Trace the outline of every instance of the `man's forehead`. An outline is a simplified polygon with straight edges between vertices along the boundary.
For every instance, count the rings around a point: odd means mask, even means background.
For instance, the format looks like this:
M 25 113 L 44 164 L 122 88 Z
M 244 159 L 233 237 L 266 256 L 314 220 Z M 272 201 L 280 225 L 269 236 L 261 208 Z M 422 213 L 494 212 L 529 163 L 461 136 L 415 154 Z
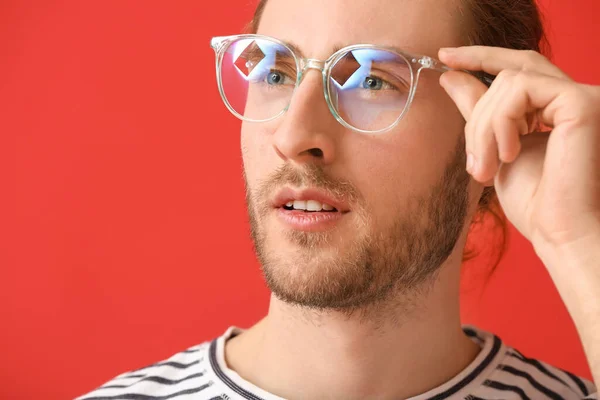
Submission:
M 316 58 L 326 58 L 341 47 L 359 43 L 369 43 L 392 47 L 399 47 L 405 50 L 424 54 L 435 53 L 442 46 L 460 45 L 459 22 L 459 11 L 455 0 L 304 0 L 300 2 L 292 0 L 268 0 L 258 28 L 258 33 L 269 35 L 294 45 L 305 57 Z

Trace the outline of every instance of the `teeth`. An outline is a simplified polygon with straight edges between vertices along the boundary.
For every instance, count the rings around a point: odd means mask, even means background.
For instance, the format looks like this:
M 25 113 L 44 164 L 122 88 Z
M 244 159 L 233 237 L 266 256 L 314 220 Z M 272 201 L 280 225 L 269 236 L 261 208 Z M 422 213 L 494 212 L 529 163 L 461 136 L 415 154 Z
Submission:
M 324 210 L 325 211 L 332 211 L 335 209 L 333 206 L 313 200 L 293 200 L 295 201 L 290 201 L 285 204 L 287 208 L 292 208 L 298 210 L 312 211 L 315 212 Z
M 308 200 L 306 206 L 307 211 L 321 211 L 322 209 L 322 204 L 316 201 L 312 200 Z
M 306 210 L 306 201 L 300 200 L 295 200 L 293 203 L 293 208 L 297 210 Z

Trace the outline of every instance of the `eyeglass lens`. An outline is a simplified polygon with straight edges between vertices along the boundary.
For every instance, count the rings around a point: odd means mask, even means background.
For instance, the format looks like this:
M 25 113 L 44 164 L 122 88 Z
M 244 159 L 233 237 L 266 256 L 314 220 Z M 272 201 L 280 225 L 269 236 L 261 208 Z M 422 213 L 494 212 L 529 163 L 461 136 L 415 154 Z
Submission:
M 374 48 L 358 48 L 341 55 L 331 66 L 327 79 L 326 89 L 329 94 L 331 105 L 340 118 L 351 126 L 363 131 L 376 131 L 385 129 L 394 124 L 401 116 L 408 102 L 412 86 L 413 78 L 409 62 L 402 56 L 390 51 Z M 259 38 L 245 38 L 232 41 L 225 50 L 220 71 L 222 88 L 225 99 L 238 116 L 251 121 L 264 121 L 277 116 L 285 110 L 290 103 L 298 77 L 297 60 L 288 48 L 272 40 Z

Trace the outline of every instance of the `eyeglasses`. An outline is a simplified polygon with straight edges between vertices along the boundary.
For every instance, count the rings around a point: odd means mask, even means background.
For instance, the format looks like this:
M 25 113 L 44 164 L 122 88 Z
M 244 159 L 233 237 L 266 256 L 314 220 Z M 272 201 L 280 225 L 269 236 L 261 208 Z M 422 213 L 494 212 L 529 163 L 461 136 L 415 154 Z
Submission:
M 424 69 L 444 72 L 452 69 L 428 56 L 410 54 L 396 49 L 366 44 L 353 45 L 338 50 L 325 61 L 300 57 L 290 45 L 271 37 L 253 34 L 213 37 L 210 45 L 215 50 L 217 79 L 220 94 L 227 108 L 237 117 L 244 121 L 255 122 L 265 122 L 273 120 L 284 114 L 289 107 L 294 92 L 309 69 L 321 70 L 326 102 L 333 116 L 345 127 L 363 133 L 375 134 L 384 132 L 396 126 L 408 110 L 414 98 L 420 73 Z

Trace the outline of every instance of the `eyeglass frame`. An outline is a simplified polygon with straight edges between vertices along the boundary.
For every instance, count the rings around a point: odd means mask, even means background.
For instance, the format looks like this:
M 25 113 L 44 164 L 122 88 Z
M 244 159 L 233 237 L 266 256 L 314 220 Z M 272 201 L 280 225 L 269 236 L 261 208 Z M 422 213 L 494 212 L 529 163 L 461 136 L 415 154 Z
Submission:
M 357 44 L 344 47 L 335 52 L 325 60 L 300 57 L 288 44 L 278 39 L 266 35 L 254 34 L 237 34 L 226 36 L 218 36 L 211 38 L 211 46 L 215 52 L 217 82 L 220 95 L 228 110 L 242 121 L 259 123 L 273 121 L 286 113 L 290 106 L 292 98 L 284 109 L 274 116 L 263 120 L 255 120 L 245 117 L 237 112 L 229 102 L 224 92 L 222 80 L 222 65 L 226 50 L 233 41 L 248 39 L 258 39 L 271 41 L 283 47 L 290 52 L 294 58 L 297 70 L 297 76 L 292 96 L 301 83 L 308 70 L 315 69 L 321 72 L 323 83 L 323 91 L 328 108 L 335 119 L 345 127 L 357 132 L 370 135 L 384 133 L 396 127 L 408 111 L 413 101 L 416 92 L 421 71 L 427 69 L 443 73 L 449 71 L 456 70 L 429 56 L 410 53 L 393 47 L 368 44 Z M 402 112 L 390 126 L 376 131 L 364 130 L 352 126 L 341 117 L 332 103 L 329 82 L 333 66 L 342 58 L 352 50 L 371 49 L 387 51 L 397 55 L 407 61 L 411 76 L 411 86 L 406 104 Z M 476 73 L 470 71 L 460 70 L 475 76 L 488 86 L 493 82 L 493 78 L 486 74 Z

